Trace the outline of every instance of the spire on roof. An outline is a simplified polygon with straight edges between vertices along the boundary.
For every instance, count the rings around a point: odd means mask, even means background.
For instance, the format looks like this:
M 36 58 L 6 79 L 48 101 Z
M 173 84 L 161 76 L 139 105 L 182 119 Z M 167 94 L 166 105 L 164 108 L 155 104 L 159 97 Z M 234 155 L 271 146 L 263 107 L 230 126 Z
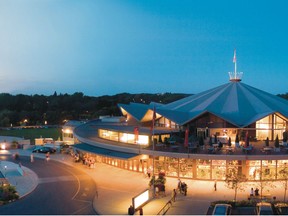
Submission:
M 234 55 L 233 59 L 234 67 L 234 72 L 227 72 L 229 73 L 230 81 L 235 82 L 240 82 L 242 78 L 243 72 L 237 72 L 237 66 L 236 53 L 236 49 L 234 49 Z

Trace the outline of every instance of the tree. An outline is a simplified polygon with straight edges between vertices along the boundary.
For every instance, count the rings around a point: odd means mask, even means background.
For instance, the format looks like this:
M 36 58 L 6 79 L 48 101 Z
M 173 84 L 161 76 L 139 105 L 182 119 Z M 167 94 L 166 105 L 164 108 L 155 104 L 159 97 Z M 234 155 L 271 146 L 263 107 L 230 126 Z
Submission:
M 288 168 L 286 162 L 285 165 L 281 170 L 280 168 L 279 174 L 283 179 L 282 184 L 283 182 L 284 190 L 284 202 L 286 201 L 286 197 L 288 184 Z
M 257 184 L 259 188 L 260 186 L 260 199 L 262 200 L 263 196 L 263 192 L 265 189 L 268 193 L 269 191 L 269 187 L 271 188 L 275 188 L 276 186 L 270 181 L 263 180 L 262 175 L 263 177 L 263 171 L 260 171 L 260 180 Z
M 204 145 L 204 140 L 203 136 L 200 136 L 199 139 L 199 146 L 203 147 Z
M 228 141 L 228 145 L 230 148 L 232 144 L 231 143 L 231 137 L 229 137 Z
M 268 147 L 269 147 L 269 138 L 267 137 L 265 141 L 265 146 Z
M 285 142 L 286 144 L 288 137 L 288 132 L 286 131 L 284 131 L 283 134 L 283 142 Z
M 239 137 L 238 133 L 236 134 L 235 143 L 236 147 L 239 147 Z
M 212 140 L 212 137 L 210 135 L 209 140 L 209 146 L 211 146 L 211 148 L 213 144 Z
M 248 181 L 247 180 L 246 176 L 240 173 L 238 173 L 238 170 L 236 166 L 231 169 L 229 169 L 228 173 L 226 175 L 225 181 L 226 185 L 229 189 L 233 189 L 234 191 L 234 200 L 236 203 L 237 193 L 239 191 L 244 191 L 245 189 L 244 183 Z

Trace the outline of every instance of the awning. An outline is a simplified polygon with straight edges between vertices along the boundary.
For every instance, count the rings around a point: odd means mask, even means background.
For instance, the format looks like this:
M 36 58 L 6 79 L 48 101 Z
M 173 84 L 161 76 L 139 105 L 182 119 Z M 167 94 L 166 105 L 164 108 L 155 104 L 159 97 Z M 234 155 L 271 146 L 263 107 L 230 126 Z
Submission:
M 108 149 L 98 147 L 94 146 L 84 143 L 79 143 L 81 144 L 77 144 L 73 145 L 73 147 L 79 150 L 85 151 L 90 153 L 97 154 L 105 156 L 110 157 L 121 159 L 125 159 L 127 160 L 132 158 L 138 156 L 138 154 L 122 152 Z

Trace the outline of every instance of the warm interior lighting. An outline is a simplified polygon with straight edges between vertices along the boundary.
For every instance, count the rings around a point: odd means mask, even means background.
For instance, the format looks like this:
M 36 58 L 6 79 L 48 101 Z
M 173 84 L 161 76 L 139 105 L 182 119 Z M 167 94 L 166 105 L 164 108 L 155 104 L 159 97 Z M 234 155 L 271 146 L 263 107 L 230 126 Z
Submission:
M 6 146 L 5 143 L 2 143 L 1 146 L 1 150 L 6 150 Z
M 144 135 L 139 135 L 138 138 L 138 144 L 143 145 L 148 145 L 149 139 L 149 137 Z

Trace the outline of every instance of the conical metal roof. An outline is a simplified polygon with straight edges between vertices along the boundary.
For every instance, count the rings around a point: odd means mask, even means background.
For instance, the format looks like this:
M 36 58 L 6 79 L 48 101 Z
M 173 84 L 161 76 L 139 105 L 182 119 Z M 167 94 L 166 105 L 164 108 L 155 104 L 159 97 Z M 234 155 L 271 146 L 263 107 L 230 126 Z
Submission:
M 181 125 L 187 123 L 205 113 L 211 113 L 238 127 L 244 127 L 264 117 L 273 113 L 279 113 L 288 119 L 288 101 L 279 97 L 255 88 L 246 84 L 239 82 L 230 82 L 220 86 L 185 98 L 160 107 L 157 109 L 157 113 L 162 115 Z

